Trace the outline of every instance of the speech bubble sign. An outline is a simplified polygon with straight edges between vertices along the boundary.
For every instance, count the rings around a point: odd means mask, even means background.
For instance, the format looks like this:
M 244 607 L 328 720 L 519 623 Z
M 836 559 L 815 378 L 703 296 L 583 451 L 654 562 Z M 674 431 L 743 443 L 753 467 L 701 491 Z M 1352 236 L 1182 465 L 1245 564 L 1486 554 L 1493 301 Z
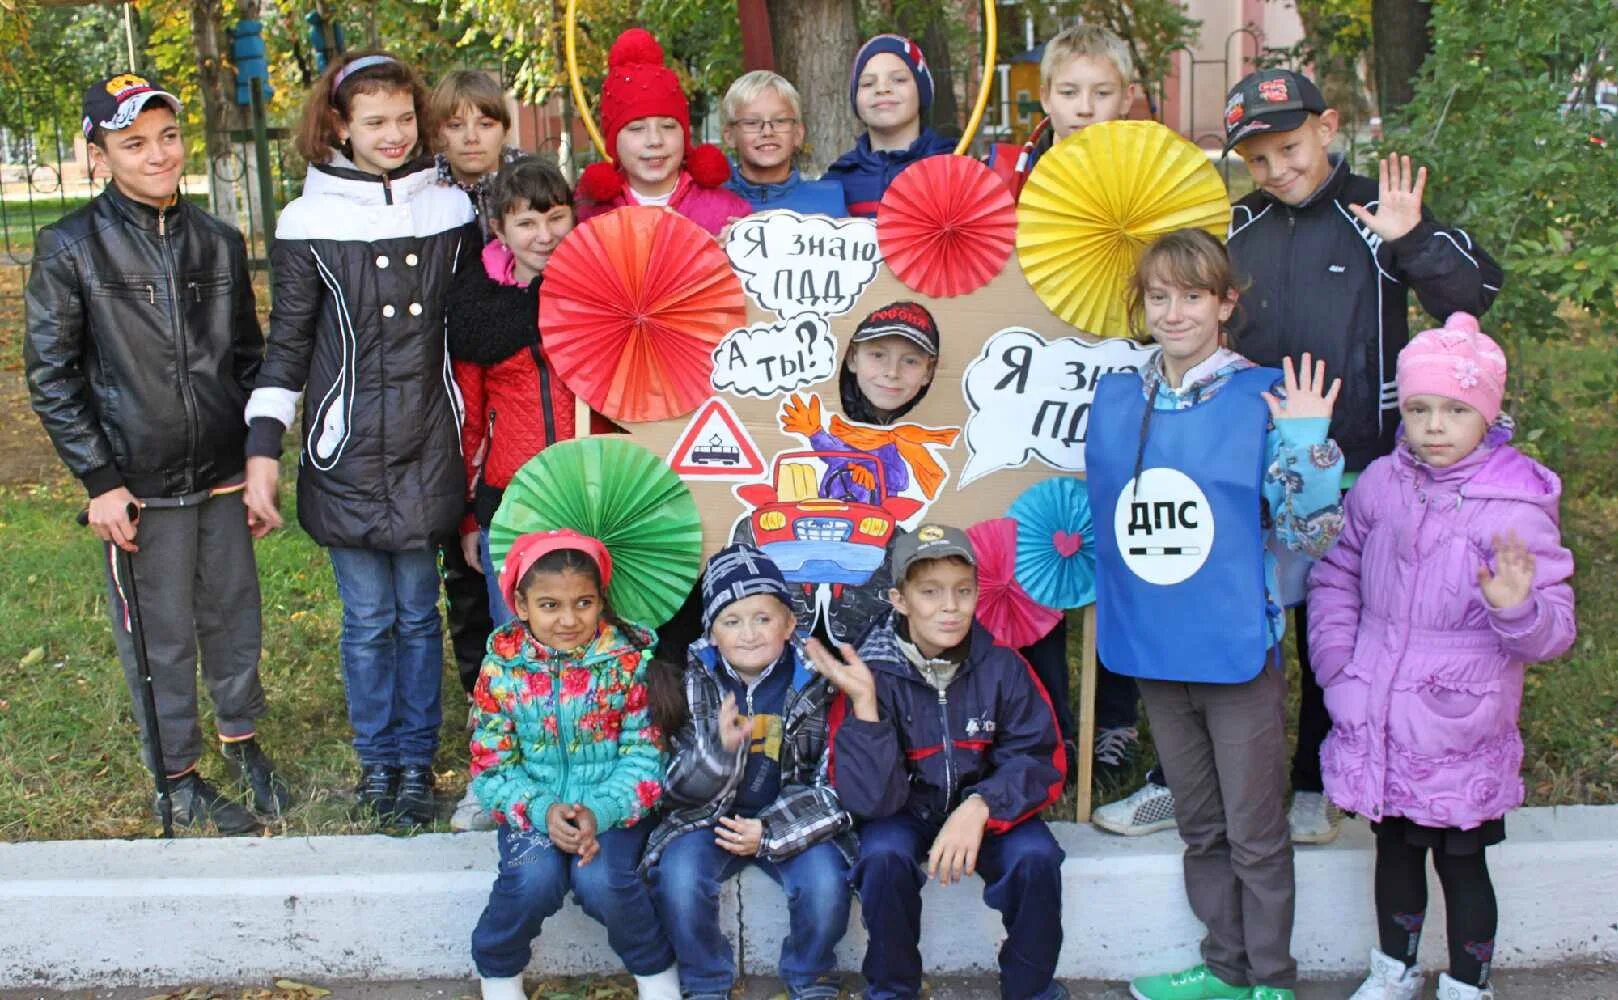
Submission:
M 748 293 L 760 307 L 784 318 L 806 312 L 832 317 L 848 312 L 878 273 L 881 263 L 874 221 L 867 219 L 835 219 L 823 216 L 804 216 L 782 209 L 750 216 L 732 225 L 725 250 L 735 271 L 742 279 Z
M 767 398 L 830 379 L 837 371 L 837 343 L 826 317 L 812 313 L 803 313 L 783 322 L 755 324 L 732 330 L 713 351 L 714 368 L 711 382 L 716 391 L 726 391 L 740 395 Z
M 1021 467 L 1034 457 L 1062 471 L 1084 471 L 1084 449 L 1090 410 L 1099 378 L 1109 372 L 1139 370 L 1150 355 L 1149 349 L 1124 339 L 1107 339 L 1094 344 L 1072 337 L 1047 342 L 1040 334 L 1022 327 L 1008 327 L 991 336 L 965 371 L 961 385 L 969 410 L 964 436 L 969 454 L 957 484 L 959 489 L 998 469 Z

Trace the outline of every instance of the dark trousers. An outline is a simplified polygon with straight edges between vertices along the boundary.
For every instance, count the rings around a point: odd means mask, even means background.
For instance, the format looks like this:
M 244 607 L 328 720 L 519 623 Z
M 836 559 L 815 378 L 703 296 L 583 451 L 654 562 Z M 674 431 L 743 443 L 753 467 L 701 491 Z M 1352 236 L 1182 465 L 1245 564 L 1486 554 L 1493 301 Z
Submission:
M 467 564 L 457 541 L 440 547 L 442 579 L 447 602 L 447 617 L 452 646 L 462 687 L 469 694 L 473 691 L 480 670 L 488 639 L 494 628 L 489 609 L 489 600 L 485 577 Z
M 1044 686 L 1054 708 L 1060 733 L 1064 741 L 1072 743 L 1074 739 L 1075 725 L 1072 708 L 1067 655 L 1067 624 L 1065 618 L 1059 620 L 1054 629 L 1044 637 L 1019 651 Z
M 1144 680 L 1140 683 L 1157 747 L 1169 778 L 1180 835 L 1185 843 L 1184 870 L 1189 906 L 1208 929 L 1202 948 L 1204 962 L 1227 984 L 1293 988 L 1297 966 L 1290 953 L 1295 903 L 1294 865 L 1285 807 L 1285 676 L 1279 665 L 1268 665 L 1252 680 L 1239 684 L 1190 683 Z
M 184 508 L 148 507 L 140 515 L 136 541 L 141 550 L 130 557 L 154 691 L 164 772 L 174 776 L 192 768 L 201 756 L 202 740 L 198 719 L 197 682 L 199 667 L 213 704 L 218 735 L 228 738 L 250 737 L 267 706 L 258 671 L 261 645 L 260 593 L 253 546 L 240 493 L 230 493 Z M 114 637 L 138 723 L 145 716 L 134 646 L 113 550 L 103 545 Z M 142 759 L 152 767 L 152 755 L 141 724 Z
M 1297 647 L 1300 679 L 1297 740 L 1291 768 L 1291 786 L 1294 791 L 1323 792 L 1320 751 L 1331 727 L 1331 721 L 1325 705 L 1323 690 L 1318 683 L 1310 664 L 1307 637 L 1307 603 L 1296 607 L 1293 624 Z
M 1053 979 L 1062 940 L 1061 913 L 1063 852 L 1042 820 L 1029 819 L 1002 834 L 984 833 L 976 868 L 984 883 L 983 900 L 1001 914 L 1007 937 L 999 952 L 1001 996 L 1010 1000 L 1043 1000 L 1056 994 Z M 893 1000 L 920 996 L 923 972 L 919 949 L 922 888 L 926 881 L 925 859 L 939 828 L 904 814 L 866 822 L 860 829 L 860 854 L 851 876 L 869 936 L 863 966 L 867 1000 Z

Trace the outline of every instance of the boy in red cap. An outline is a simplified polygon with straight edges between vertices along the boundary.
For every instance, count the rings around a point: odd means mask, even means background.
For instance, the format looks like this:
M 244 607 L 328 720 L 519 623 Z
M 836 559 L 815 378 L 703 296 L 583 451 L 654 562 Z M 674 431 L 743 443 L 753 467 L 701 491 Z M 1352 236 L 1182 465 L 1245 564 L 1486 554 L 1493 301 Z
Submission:
M 611 48 L 600 104 L 604 142 L 613 162 L 591 164 L 580 177 L 576 199 L 579 222 L 623 206 L 667 206 L 717 236 L 732 220 L 752 214 L 751 204 L 724 187 L 730 176 L 730 167 L 721 150 L 710 144 L 691 146 L 689 105 L 674 73 L 664 63 L 663 51 L 654 37 L 642 28 L 631 28 L 620 35 Z

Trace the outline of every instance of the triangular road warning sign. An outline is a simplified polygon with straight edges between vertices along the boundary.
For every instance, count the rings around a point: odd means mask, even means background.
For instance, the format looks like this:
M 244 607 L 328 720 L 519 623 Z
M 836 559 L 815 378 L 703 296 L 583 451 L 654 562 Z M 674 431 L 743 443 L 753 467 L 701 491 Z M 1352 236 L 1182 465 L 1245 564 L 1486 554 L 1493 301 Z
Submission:
M 667 459 L 669 467 L 682 478 L 713 481 L 754 479 L 765 471 L 765 467 L 757 445 L 747 433 L 733 409 L 721 397 L 714 397 L 700 407 L 677 440 Z

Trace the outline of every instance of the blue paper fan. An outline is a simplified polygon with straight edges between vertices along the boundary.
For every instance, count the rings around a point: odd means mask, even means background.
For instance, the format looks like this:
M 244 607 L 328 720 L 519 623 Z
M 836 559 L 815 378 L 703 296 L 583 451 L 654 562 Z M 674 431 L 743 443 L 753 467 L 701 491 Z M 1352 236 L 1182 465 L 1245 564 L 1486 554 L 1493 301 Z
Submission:
M 1066 476 L 1050 478 L 1027 489 L 1013 502 L 1008 513 L 1017 523 L 1016 579 L 1032 599 L 1049 607 L 1065 609 L 1085 606 L 1095 602 L 1096 558 L 1094 544 L 1094 526 L 1087 484 L 1080 479 Z

